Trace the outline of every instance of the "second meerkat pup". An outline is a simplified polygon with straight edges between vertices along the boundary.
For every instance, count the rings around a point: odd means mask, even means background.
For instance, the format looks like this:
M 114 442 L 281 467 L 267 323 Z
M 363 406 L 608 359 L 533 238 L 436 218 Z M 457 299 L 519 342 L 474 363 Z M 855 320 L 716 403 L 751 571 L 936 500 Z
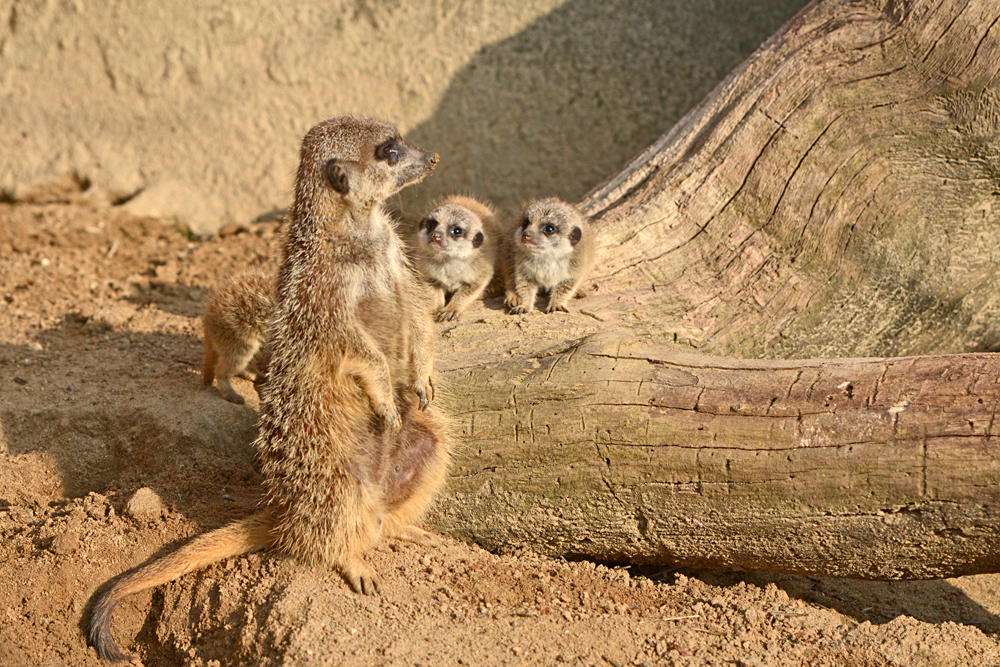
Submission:
M 553 197 L 531 202 L 512 225 L 505 240 L 508 245 L 504 262 L 505 304 L 514 315 L 533 311 L 538 290 L 548 291 L 549 300 L 544 312 L 567 311 L 567 303 L 576 293 L 589 274 L 596 260 L 596 244 L 592 228 L 575 206 Z
M 166 582 L 227 557 L 273 546 L 307 564 L 333 566 L 359 593 L 377 593 L 382 580 L 362 555 L 382 534 L 427 543 L 434 537 L 414 526 L 444 481 L 450 451 L 442 419 L 429 404 L 433 397 L 431 344 L 433 331 L 425 296 L 404 257 L 402 244 L 382 206 L 386 197 L 422 179 L 436 164 L 438 156 L 406 144 L 392 126 L 359 116 L 342 116 L 317 124 L 303 139 L 291 218 L 286 231 L 268 339 L 271 355 L 255 441 L 264 479 L 264 511 L 202 535 L 172 553 L 124 575 L 97 598 L 90 619 L 90 638 L 101 656 L 113 660 L 136 660 L 119 650 L 110 631 L 111 613 L 123 597 Z
M 216 378 L 223 397 L 232 403 L 243 404 L 244 400 L 232 387 L 231 380 L 235 376 L 247 373 L 256 386 L 263 378 L 267 353 L 259 353 L 266 339 L 268 322 L 274 310 L 275 275 L 259 269 L 250 269 L 225 282 L 212 293 L 203 318 L 205 353 L 202 375 L 204 385 L 210 385 Z
M 480 297 L 493 277 L 498 254 L 499 226 L 496 215 L 490 206 L 474 198 L 465 196 L 451 196 L 428 213 L 420 223 L 417 242 L 414 254 L 416 267 L 431 284 L 434 297 L 433 310 L 438 321 L 454 320 L 474 301 Z

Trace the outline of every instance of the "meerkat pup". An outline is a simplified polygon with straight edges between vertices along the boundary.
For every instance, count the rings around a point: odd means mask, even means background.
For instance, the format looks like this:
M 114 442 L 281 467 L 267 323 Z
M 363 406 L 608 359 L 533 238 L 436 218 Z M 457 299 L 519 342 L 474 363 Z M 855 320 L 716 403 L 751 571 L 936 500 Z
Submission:
M 504 263 L 505 304 L 513 314 L 528 313 L 534 309 L 538 290 L 548 291 L 549 300 L 544 312 L 567 311 L 567 303 L 576 293 L 596 262 L 596 245 L 593 230 L 575 206 L 554 198 L 531 202 L 512 225 L 504 242 L 508 244 Z
M 266 354 L 259 352 L 266 339 L 268 322 L 274 310 L 274 276 L 259 269 L 251 269 L 235 276 L 214 290 L 207 305 L 203 320 L 205 355 L 202 373 L 203 382 L 207 386 L 217 379 L 220 392 L 227 401 L 243 405 L 244 400 L 232 387 L 231 381 L 234 376 L 241 375 L 248 376 L 257 386 L 263 380 Z
M 382 206 L 386 197 L 420 180 L 437 164 L 438 156 L 405 143 L 392 126 L 359 116 L 342 116 L 319 123 L 304 136 L 295 189 L 295 201 L 286 231 L 268 339 L 271 352 L 268 380 L 262 391 L 256 445 L 264 479 L 264 511 L 202 535 L 171 554 L 125 574 L 97 598 L 90 620 L 90 638 L 101 656 L 113 660 L 136 660 L 120 651 L 111 635 L 110 622 L 115 605 L 125 596 L 158 585 L 230 556 L 273 546 L 303 562 L 337 568 L 355 590 L 367 594 L 378 592 L 382 580 L 362 555 L 382 535 L 429 543 L 434 537 L 414 525 L 443 483 L 449 458 L 446 427 L 431 403 L 433 395 L 431 342 L 433 331 L 426 295 L 404 257 L 403 246 Z
M 451 196 L 427 214 L 420 223 L 414 256 L 417 269 L 429 282 L 432 288 L 434 302 L 432 307 L 437 321 L 453 321 L 473 302 L 481 296 L 493 277 L 498 254 L 499 226 L 496 215 L 490 206 L 474 198 L 463 196 Z

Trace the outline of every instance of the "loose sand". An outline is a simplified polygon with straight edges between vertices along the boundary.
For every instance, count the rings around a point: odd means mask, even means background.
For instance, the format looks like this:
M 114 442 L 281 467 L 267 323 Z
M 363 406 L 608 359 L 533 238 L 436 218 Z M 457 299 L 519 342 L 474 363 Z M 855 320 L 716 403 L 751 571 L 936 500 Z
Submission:
M 236 381 L 250 405 L 234 407 L 200 382 L 200 310 L 210 286 L 244 266 L 270 263 L 280 222 L 259 223 L 206 241 L 190 240 L 180 229 L 64 194 L 53 204 L 0 205 L 0 665 L 99 665 L 97 655 L 85 642 L 82 623 L 94 592 L 112 576 L 174 548 L 192 535 L 252 512 L 260 485 L 248 445 L 253 438 L 255 395 L 249 383 Z M 640 570 L 611 564 L 567 563 L 524 553 L 493 554 L 449 538 L 437 550 L 392 541 L 376 548 L 370 559 L 386 579 L 382 596 L 365 598 L 352 593 L 337 574 L 305 567 L 270 552 L 232 559 L 125 601 L 115 614 L 114 631 L 121 645 L 140 654 L 146 665 L 741 665 L 1000 665 L 997 575 L 934 582 L 882 583 L 708 572 Z

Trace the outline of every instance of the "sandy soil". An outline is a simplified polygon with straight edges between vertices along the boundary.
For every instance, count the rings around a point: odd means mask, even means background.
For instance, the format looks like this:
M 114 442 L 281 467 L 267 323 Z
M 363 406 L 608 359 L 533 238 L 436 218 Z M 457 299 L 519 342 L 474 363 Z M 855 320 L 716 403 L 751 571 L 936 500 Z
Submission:
M 182 230 L 61 192 L 51 204 L 0 204 L 0 665 L 100 665 L 81 632 L 93 595 L 110 577 L 181 544 L 186 537 L 252 512 L 260 486 L 251 450 L 256 400 L 250 383 L 237 382 L 249 405 L 234 407 L 200 382 L 201 346 L 199 317 L 206 292 L 222 278 L 250 264 L 269 264 L 281 221 L 229 228 L 211 240 L 190 239 Z M 892 584 L 812 578 L 629 568 L 620 564 L 555 561 L 524 552 L 494 554 L 448 538 L 437 550 L 392 541 L 379 546 L 370 557 L 386 581 L 379 597 L 355 596 L 336 573 L 310 569 L 270 552 L 229 560 L 125 601 L 115 614 L 114 631 L 122 646 L 139 654 L 146 665 L 613 665 L 1000 665 L 997 576 Z

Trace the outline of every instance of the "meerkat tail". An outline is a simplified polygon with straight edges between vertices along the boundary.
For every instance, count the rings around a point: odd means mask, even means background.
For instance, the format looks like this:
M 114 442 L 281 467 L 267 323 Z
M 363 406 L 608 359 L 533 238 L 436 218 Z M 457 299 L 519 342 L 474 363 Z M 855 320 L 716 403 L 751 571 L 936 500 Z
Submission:
M 215 377 L 215 369 L 218 362 L 218 353 L 214 346 L 206 335 L 205 344 L 205 356 L 202 373 L 203 383 L 206 385 L 211 385 Z
M 273 523 L 270 513 L 266 511 L 201 535 L 176 551 L 122 576 L 102 594 L 95 604 L 91 616 L 89 639 L 102 658 L 117 662 L 139 662 L 137 658 L 121 651 L 111 633 L 111 616 L 117 604 L 128 595 L 169 582 L 190 572 L 207 566 L 222 559 L 266 548 L 272 544 L 271 530 Z

